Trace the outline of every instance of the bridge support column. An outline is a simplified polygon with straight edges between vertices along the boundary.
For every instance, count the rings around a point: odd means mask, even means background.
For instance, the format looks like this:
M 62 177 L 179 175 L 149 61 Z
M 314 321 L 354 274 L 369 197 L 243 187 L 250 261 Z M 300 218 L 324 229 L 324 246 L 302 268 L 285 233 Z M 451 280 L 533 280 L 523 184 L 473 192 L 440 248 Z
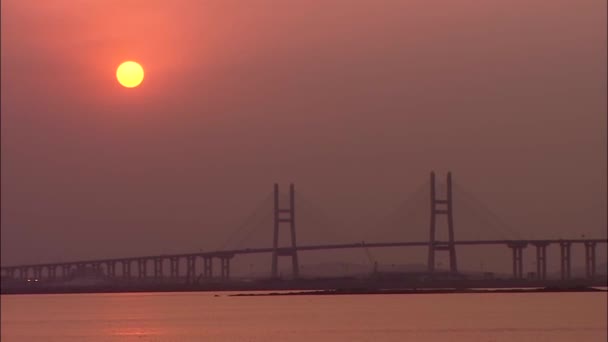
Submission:
M 33 269 L 33 278 L 36 279 L 40 279 L 41 277 L 42 272 L 42 267 L 38 266 L 34 266 Z
M 213 276 L 213 259 L 214 258 L 205 256 L 204 258 L 203 256 L 203 277 L 207 279 L 211 279 Z
M 152 260 L 154 260 L 154 275 L 155 279 L 162 279 L 163 277 L 163 258 L 161 257 L 156 257 Z
M 55 280 L 56 278 L 56 273 L 57 265 L 52 265 L 48 266 L 48 279 L 51 280 Z
M 77 276 L 81 276 L 81 275 L 85 274 L 86 268 L 86 263 L 80 263 L 76 264 L 76 271 L 75 271 Z
M 101 271 L 101 264 L 97 262 L 96 262 L 92 264 L 92 268 L 96 276 L 100 275 Z
M 596 243 L 594 242 L 585 242 L 585 257 L 586 275 L 587 279 L 591 279 L 595 278 L 596 270 L 596 255 L 595 251 Z
M 116 274 L 115 270 L 116 262 L 117 261 L 108 261 L 105 263 L 106 269 L 106 275 L 111 278 L 115 278 Z
M 571 275 L 571 242 L 560 242 L 560 254 L 561 264 L 560 262 L 561 278 L 563 280 L 570 279 Z
M 523 249 L 528 245 L 524 242 L 513 242 L 508 244 L 508 247 L 512 249 L 513 257 L 513 279 L 523 279 Z
M 15 268 L 8 268 L 6 272 L 6 276 L 7 276 L 11 279 L 15 279 Z
M 221 278 L 224 279 L 228 279 L 230 276 L 230 264 L 231 256 L 222 256 L 220 257 L 221 267 Z
M 131 277 L 131 261 L 129 260 L 123 260 L 121 261 L 122 267 L 122 277 L 125 279 L 130 279 Z
M 25 280 L 29 278 L 29 271 L 30 267 L 26 266 L 19 268 L 20 278 L 23 280 Z
M 141 279 L 146 278 L 147 276 L 147 259 L 143 258 L 137 260 L 138 264 L 138 278 Z
M 547 242 L 535 242 L 534 245 L 536 248 L 536 263 L 537 279 L 542 280 L 546 280 L 547 261 L 546 260 L 546 248 L 549 243 Z
M 179 278 L 179 257 L 170 257 L 170 277 L 173 279 L 175 279 Z
M 62 272 L 62 279 L 67 279 L 70 275 L 70 273 L 71 265 L 67 264 L 65 264 L 61 266 Z
M 196 256 L 187 256 L 186 259 L 186 281 L 189 285 L 190 284 L 194 283 L 196 279 L 195 270 L 196 260 Z
M 41 268 L 40 276 L 39 278 L 40 280 L 44 279 L 46 280 L 50 278 L 50 269 L 49 265 L 42 265 Z
M 278 260 L 279 256 L 290 256 L 292 263 L 292 274 L 294 279 L 299 277 L 299 265 L 296 240 L 295 219 L 295 195 L 294 184 L 290 184 L 290 188 L 289 197 L 290 205 L 289 209 L 280 209 L 279 202 L 279 188 L 278 184 L 274 184 L 274 229 L 273 242 L 272 265 L 272 278 L 278 278 Z M 279 248 L 279 231 L 280 223 L 289 223 L 291 238 L 291 248 Z M 282 214 L 287 216 L 282 218 Z
M 447 172 L 447 194 L 445 200 L 437 199 L 435 173 L 431 171 L 431 180 L 430 184 L 431 200 L 430 233 L 428 256 L 428 272 L 431 273 L 435 272 L 435 253 L 438 251 L 448 251 L 449 255 L 450 272 L 455 274 L 458 272 L 457 265 L 457 261 L 454 240 L 452 193 L 452 181 L 451 172 Z M 436 241 L 436 218 L 440 215 L 447 215 L 448 242 Z

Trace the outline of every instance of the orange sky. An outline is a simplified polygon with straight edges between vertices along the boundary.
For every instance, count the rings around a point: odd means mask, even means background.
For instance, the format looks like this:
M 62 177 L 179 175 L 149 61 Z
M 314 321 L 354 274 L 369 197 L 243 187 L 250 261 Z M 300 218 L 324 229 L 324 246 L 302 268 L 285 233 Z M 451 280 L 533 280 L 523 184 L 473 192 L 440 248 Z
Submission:
M 244 217 L 271 188 L 272 183 L 293 181 L 319 205 L 349 224 L 348 233 L 373 239 L 369 226 L 427 178 L 429 170 L 453 170 L 456 178 L 526 236 L 606 235 L 606 2 L 592 0 L 526 1 L 345 1 L 253 1 L 2 0 L 2 263 L 155 253 L 211 248 L 229 235 L 227 227 Z M 147 71 L 143 85 L 135 89 L 124 89 L 115 81 L 115 69 L 121 61 L 138 60 Z M 145 234 L 146 244 L 137 242 Z

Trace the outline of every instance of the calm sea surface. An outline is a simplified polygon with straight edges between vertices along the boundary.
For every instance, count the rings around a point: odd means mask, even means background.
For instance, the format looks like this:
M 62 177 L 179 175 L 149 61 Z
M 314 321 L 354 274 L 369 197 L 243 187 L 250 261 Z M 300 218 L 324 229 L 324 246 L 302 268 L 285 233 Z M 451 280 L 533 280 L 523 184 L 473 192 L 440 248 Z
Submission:
M 92 342 L 121 341 L 173 341 L 177 342 L 206 341 L 232 342 L 249 341 L 281 341 L 286 342 L 307 341 L 453 341 L 457 342 L 498 341 L 568 342 L 607 341 L 607 293 L 483 294 L 369 295 L 254 297 L 231 297 L 226 293 L 145 293 L 135 294 L 17 295 L 13 296 L 0 296 L 1 312 L 1 342 L 64 341 L 88 341 Z

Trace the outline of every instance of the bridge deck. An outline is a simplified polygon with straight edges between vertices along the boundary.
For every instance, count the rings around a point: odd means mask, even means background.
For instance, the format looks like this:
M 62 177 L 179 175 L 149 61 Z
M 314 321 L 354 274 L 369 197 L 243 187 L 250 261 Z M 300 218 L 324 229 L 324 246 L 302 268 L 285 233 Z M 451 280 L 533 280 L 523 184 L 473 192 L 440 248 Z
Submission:
M 275 249 L 270 248 L 252 248 L 229 250 L 176 254 L 166 254 L 147 256 L 103 259 L 87 260 L 67 262 L 59 262 L 35 264 L 28 264 L 9 266 L 2 266 L 1 270 L 26 267 L 44 267 L 68 265 L 91 264 L 114 262 L 125 262 L 146 259 L 156 259 L 198 257 L 208 258 L 211 257 L 232 257 L 236 255 L 249 254 L 272 253 Z M 341 244 L 313 245 L 303 245 L 296 248 L 299 251 L 311 251 L 341 249 L 372 248 L 409 247 L 421 247 L 428 246 L 429 242 L 417 241 L 419 242 L 384 242 L 368 243 L 364 242 Z M 608 239 L 532 239 L 530 240 L 471 240 L 455 241 L 454 244 L 463 246 L 467 245 L 471 246 L 476 245 L 507 245 L 515 244 L 532 245 L 536 244 L 585 243 L 608 243 Z M 436 244 L 447 244 L 447 241 L 436 241 Z M 278 250 L 291 250 L 291 248 L 281 248 Z

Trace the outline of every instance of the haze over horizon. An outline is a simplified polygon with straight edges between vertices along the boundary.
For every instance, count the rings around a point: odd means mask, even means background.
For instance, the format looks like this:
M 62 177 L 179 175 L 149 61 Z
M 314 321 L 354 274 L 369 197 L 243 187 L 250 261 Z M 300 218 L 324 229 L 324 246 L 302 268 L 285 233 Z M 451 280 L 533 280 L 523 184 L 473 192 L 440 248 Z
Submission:
M 184 252 L 218 248 L 271 191 L 273 183 L 295 183 L 297 192 L 343 225 L 332 227 L 337 235 L 351 237 L 347 242 L 385 238 L 402 241 L 426 231 L 426 211 L 421 211 L 420 232 L 404 231 L 389 235 L 375 231 L 374 224 L 428 180 L 428 173 L 452 171 L 456 181 L 525 238 L 607 237 L 607 2 L 588 0 L 525 1 L 441 1 L 435 7 L 427 1 L 226 1 L 216 0 L 142 1 L 4 0 L 1 6 L 1 265 Z M 124 89 L 115 80 L 115 69 L 122 61 L 138 60 L 147 72 L 141 87 Z M 474 220 L 456 210 L 456 235 L 474 238 L 481 228 L 466 224 Z M 268 225 L 266 240 L 270 246 L 272 227 Z M 309 239 L 325 240 L 321 231 Z

